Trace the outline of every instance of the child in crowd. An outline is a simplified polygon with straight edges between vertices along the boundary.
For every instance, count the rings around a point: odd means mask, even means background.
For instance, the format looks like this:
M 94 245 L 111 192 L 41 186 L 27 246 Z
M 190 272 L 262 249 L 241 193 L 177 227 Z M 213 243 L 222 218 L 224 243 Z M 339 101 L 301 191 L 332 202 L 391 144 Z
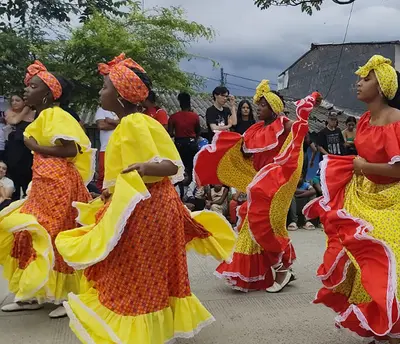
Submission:
M 210 188 L 207 195 L 206 208 L 212 211 L 214 211 L 222 215 L 223 215 L 226 208 L 227 202 L 228 193 L 229 189 L 228 188 L 221 185 L 215 185 Z
M 304 223 L 304 217 L 302 214 L 302 210 L 306 204 L 316 196 L 316 191 L 313 186 L 309 183 L 305 181 L 303 173 L 298 184 L 297 189 L 293 198 L 289 211 L 288 218 L 289 222 L 288 231 L 294 231 L 298 230 L 299 216 L 303 217 L 301 219 Z M 303 229 L 312 230 L 316 228 L 310 221 L 305 221 Z

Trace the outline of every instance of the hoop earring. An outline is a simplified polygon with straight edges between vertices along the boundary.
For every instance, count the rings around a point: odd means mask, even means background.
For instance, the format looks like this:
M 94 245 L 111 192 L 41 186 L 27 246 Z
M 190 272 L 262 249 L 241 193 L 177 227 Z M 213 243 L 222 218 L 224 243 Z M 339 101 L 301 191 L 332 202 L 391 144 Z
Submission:
M 125 108 L 125 107 L 122 101 L 118 98 L 117 99 L 117 100 L 122 107 Z
M 42 104 L 45 104 L 43 105 L 47 104 L 48 100 L 45 96 L 42 101 Z

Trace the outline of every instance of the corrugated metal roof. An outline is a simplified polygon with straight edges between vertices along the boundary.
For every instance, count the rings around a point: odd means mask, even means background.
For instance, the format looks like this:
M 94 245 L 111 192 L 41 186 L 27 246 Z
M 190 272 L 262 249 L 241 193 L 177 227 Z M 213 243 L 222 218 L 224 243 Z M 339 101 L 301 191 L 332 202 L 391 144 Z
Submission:
M 200 94 L 198 95 L 192 95 L 191 98 L 192 107 L 193 111 L 199 114 L 201 121 L 201 125 L 204 130 L 207 128 L 205 118 L 207 108 L 213 104 L 212 95 L 208 94 Z M 313 110 L 309 120 L 310 132 L 318 132 L 324 128 L 327 117 L 331 107 L 328 109 L 322 106 L 319 106 Z M 178 93 L 171 92 L 167 93 L 162 93 L 158 94 L 159 101 L 159 105 L 163 107 L 167 112 L 170 115 L 180 110 L 179 103 L 177 99 Z M 95 110 L 80 112 L 81 119 L 85 124 L 90 126 L 95 124 Z M 296 108 L 293 101 L 286 101 L 285 113 L 290 119 L 295 120 L 296 118 Z M 347 116 L 343 113 L 339 112 L 338 119 L 340 128 L 344 129 Z M 254 113 L 256 111 L 256 107 L 253 103 L 252 97 L 246 97 L 236 96 L 237 105 L 243 99 L 249 100 L 252 105 Z
M 278 75 L 280 76 L 290 69 L 312 51 L 321 47 L 334 46 L 339 46 L 360 45 L 374 45 L 376 44 L 385 45 L 389 44 L 400 45 L 400 40 L 394 40 L 396 41 L 391 41 L 371 42 L 358 42 L 338 43 L 332 43 L 322 44 L 312 43 L 310 49 L 302 55 L 294 62 L 282 72 Z

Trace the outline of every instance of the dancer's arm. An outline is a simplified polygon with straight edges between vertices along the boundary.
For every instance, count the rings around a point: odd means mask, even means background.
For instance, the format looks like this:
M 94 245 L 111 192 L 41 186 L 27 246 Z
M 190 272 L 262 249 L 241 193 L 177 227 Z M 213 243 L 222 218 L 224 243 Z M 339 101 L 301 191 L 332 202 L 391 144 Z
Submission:
M 24 142 L 27 148 L 28 148 L 32 151 L 40 154 L 49 156 L 66 158 L 71 157 L 75 157 L 78 152 L 77 144 L 73 141 L 61 139 L 59 140 L 61 145 L 49 147 L 39 145 L 36 140 L 32 137 L 28 138 L 30 139 L 25 138 Z
M 367 174 L 368 175 L 375 175 L 394 178 L 400 178 L 400 163 L 391 164 L 383 163 L 370 163 L 361 157 L 357 157 L 354 161 L 354 170 L 357 175 Z
M 178 171 L 178 167 L 169 160 L 165 160 L 160 162 L 156 162 L 142 163 L 132 164 L 122 171 L 123 174 L 131 172 L 136 171 L 142 176 L 166 177 L 175 175 Z

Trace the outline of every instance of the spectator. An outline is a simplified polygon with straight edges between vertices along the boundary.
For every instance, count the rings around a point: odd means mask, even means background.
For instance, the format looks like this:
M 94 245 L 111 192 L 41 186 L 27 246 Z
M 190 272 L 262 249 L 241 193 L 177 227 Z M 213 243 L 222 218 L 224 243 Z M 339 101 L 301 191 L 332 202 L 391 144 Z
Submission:
M 207 195 L 206 208 L 207 209 L 217 212 L 221 215 L 224 215 L 224 211 L 226 210 L 227 199 L 228 195 L 228 188 L 221 185 L 215 185 L 210 188 Z
M 186 194 L 184 198 L 184 202 L 191 204 L 193 204 L 193 210 L 195 211 L 199 211 L 204 209 L 206 205 L 206 201 L 207 189 L 206 187 L 200 187 L 194 182 L 196 181 L 192 181 L 188 187 Z
M 246 130 L 251 126 L 256 123 L 254 116 L 253 111 L 251 104 L 248 100 L 243 100 L 239 103 L 237 113 L 237 123 L 234 127 L 234 131 L 243 135 Z
M 357 121 L 355 117 L 351 116 L 349 116 L 346 120 L 346 129 L 342 132 L 344 140 L 344 145 L 346 150 L 346 154 L 349 155 L 357 155 L 357 151 L 355 145 L 356 131 L 356 127 Z
M 2 161 L 0 161 L 0 211 L 2 210 L 9 205 L 12 201 L 12 195 L 14 191 L 14 184 L 12 180 L 6 177 L 7 169 L 7 165 Z
M 168 116 L 167 112 L 163 109 L 156 105 L 157 100 L 157 96 L 154 91 L 150 91 L 148 96 L 147 98 L 142 104 L 145 110 L 144 113 L 145 114 L 151 117 L 156 120 L 165 127 L 166 130 L 168 130 Z
M 307 133 L 303 143 L 303 154 L 304 152 L 303 169 L 302 173 L 306 178 L 308 170 L 308 167 L 313 168 L 316 155 L 318 151 L 318 149 L 314 142 L 311 141 L 311 138 L 309 133 Z M 311 157 L 309 160 L 308 155 L 309 148 L 311 149 L 312 153 L 311 152 Z
M 179 93 L 178 98 L 180 104 L 181 110 L 170 117 L 168 126 L 170 135 L 175 138 L 175 144 L 185 167 L 185 171 L 187 174 L 186 185 L 190 184 L 192 180 L 193 166 L 193 159 L 198 150 L 197 140 L 200 133 L 200 122 L 198 114 L 192 112 L 190 95 L 187 93 Z
M 229 216 L 231 224 L 235 225 L 237 222 L 237 210 L 238 206 L 242 205 L 247 199 L 247 195 L 245 193 L 237 191 L 235 188 L 231 188 L 232 199 L 229 203 Z
M 316 190 L 306 181 L 303 174 L 300 179 L 293 199 L 290 206 L 288 218 L 289 222 L 288 231 L 294 231 L 298 230 L 299 226 L 299 216 L 301 216 L 301 222 L 305 222 L 304 229 L 312 230 L 316 227 L 310 222 L 305 220 L 304 216 L 302 215 L 302 211 L 304 207 L 308 202 L 314 198 L 316 194 Z
M 22 97 L 18 95 L 13 95 L 11 98 L 11 108 L 7 110 L 5 116 L 7 124 L 11 130 L 9 131 L 5 147 L 5 154 L 4 158 L 8 167 L 8 174 L 13 182 L 15 189 L 12 199 L 14 201 L 26 196 L 27 192 L 28 186 L 32 179 L 32 172 L 33 156 L 30 150 L 24 145 L 24 130 L 35 120 L 35 112 L 25 105 Z
M 323 155 L 331 154 L 334 155 L 344 155 L 344 139 L 342 134 L 339 128 L 337 127 L 338 121 L 336 112 L 331 111 L 328 115 L 327 125 L 324 129 L 319 132 L 318 137 L 318 148 L 321 154 L 321 161 Z
M 11 125 L 15 125 L 23 121 L 29 122 L 29 123 L 33 121 L 35 117 L 35 112 L 30 107 L 26 106 L 22 96 L 15 94 L 10 98 L 10 103 L 11 107 L 5 112 L 5 116 L 6 124 Z
M 14 130 L 16 125 L 22 122 L 26 122 L 31 123 L 35 118 L 35 111 L 30 108 L 26 106 L 22 96 L 15 94 L 10 97 L 10 108 L 6 110 L 5 115 L 5 121 L 1 120 L 0 126 L 3 132 L 0 132 L 0 159 L 3 159 L 5 147 L 4 145 L 7 140 L 10 133 Z M 1 156 L 1 152 L 3 152 L 3 156 Z
M 237 124 L 237 121 L 235 105 L 235 101 L 234 97 L 229 97 L 229 90 L 225 87 L 220 86 L 215 88 L 212 94 L 213 96 L 214 104 L 206 110 L 206 120 L 208 128 L 209 134 L 209 141 L 211 142 L 214 132 L 219 131 L 228 131 L 233 126 Z M 225 106 L 229 98 L 229 108 Z
M 118 117 L 112 112 L 99 108 L 96 113 L 95 117 L 97 126 L 100 132 L 100 149 L 98 159 L 98 176 L 96 185 L 99 191 L 103 190 L 104 170 L 104 160 L 106 148 L 111 135 L 119 123 Z

